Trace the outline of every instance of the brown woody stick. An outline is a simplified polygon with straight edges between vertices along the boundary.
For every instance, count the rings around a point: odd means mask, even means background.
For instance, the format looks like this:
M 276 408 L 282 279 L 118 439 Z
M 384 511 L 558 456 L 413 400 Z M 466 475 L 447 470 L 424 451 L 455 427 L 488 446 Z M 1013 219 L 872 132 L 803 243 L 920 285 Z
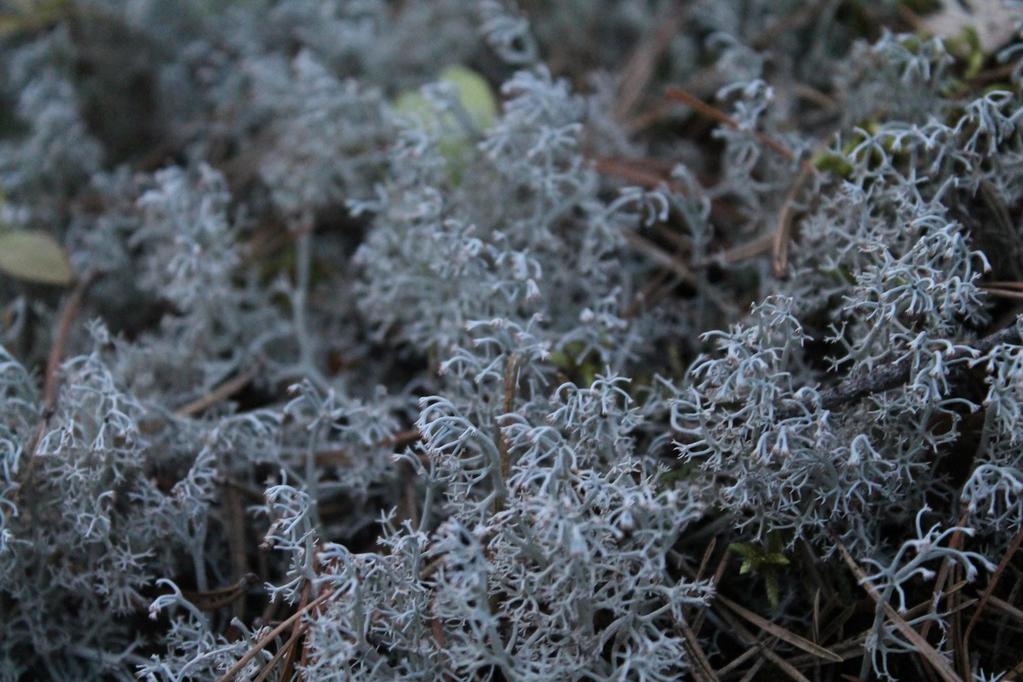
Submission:
M 917 652 L 928 662 L 945 682 L 962 682 L 960 678 L 951 667 L 946 659 L 939 654 L 917 631 L 912 628 L 878 592 L 876 588 L 867 580 L 867 576 L 853 558 L 844 544 L 835 538 L 836 544 L 844 560 L 860 584 L 874 601 L 880 606 L 891 623 L 917 648 Z
M 835 386 L 820 393 L 820 403 L 822 408 L 830 410 L 855 402 L 867 396 L 898 388 L 909 380 L 913 365 L 909 359 L 903 359 L 876 369 L 868 374 L 845 380 Z M 1020 335 L 1016 324 L 1008 327 L 974 342 L 970 343 L 970 349 L 980 354 L 987 353 L 1000 344 L 1020 342 Z M 969 351 L 954 351 L 946 356 L 946 362 L 959 360 L 970 354 Z M 799 414 L 800 406 L 792 406 L 779 412 L 781 418 L 791 417 Z M 808 402 L 801 405 L 808 409 L 812 407 Z
M 333 591 L 328 591 L 313 601 L 297 611 L 274 628 L 250 649 L 220 678 L 218 682 L 229 682 L 234 679 L 259 652 L 263 650 L 278 636 L 306 613 L 323 603 L 333 595 Z
M 35 454 L 55 409 L 60 385 L 59 371 L 72 325 L 80 310 L 85 293 L 97 276 L 97 272 L 91 271 L 79 279 L 75 287 L 64 303 L 57 325 L 53 343 L 46 364 L 43 395 L 43 410 L 40 422 L 25 449 L 26 464 L 22 482 L 15 494 L 17 495 L 30 483 L 35 465 Z

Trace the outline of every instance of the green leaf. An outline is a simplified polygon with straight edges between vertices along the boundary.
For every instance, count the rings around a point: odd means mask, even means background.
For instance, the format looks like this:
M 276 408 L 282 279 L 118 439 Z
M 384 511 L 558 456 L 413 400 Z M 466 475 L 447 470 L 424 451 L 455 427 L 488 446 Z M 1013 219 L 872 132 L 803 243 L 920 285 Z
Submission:
M 446 67 L 439 75 L 437 80 L 453 85 L 458 103 L 465 111 L 474 125 L 480 130 L 486 130 L 493 122 L 497 113 L 497 101 L 487 81 L 476 72 L 459 65 Z M 439 124 L 449 128 L 457 124 L 453 119 L 443 117 L 438 122 L 427 98 L 418 90 L 401 92 L 394 102 L 394 110 L 400 114 L 417 120 L 420 124 L 433 129 Z
M 818 170 L 825 171 L 842 178 L 848 178 L 852 174 L 854 169 L 851 163 L 843 155 L 833 152 L 823 152 L 816 157 L 813 162 L 815 166 Z
M 557 350 L 550 353 L 548 360 L 553 366 L 564 371 L 569 370 L 573 364 L 567 354 L 563 351 Z
M 454 114 L 449 112 L 438 116 L 425 96 L 419 91 L 406 91 L 399 94 L 393 103 L 394 112 L 415 121 L 426 129 L 439 134 L 438 148 L 447 161 L 453 182 L 458 185 L 467 160 L 472 153 L 474 142 L 470 133 Z M 498 113 L 498 103 L 488 82 L 479 73 L 460 65 L 453 65 L 444 69 L 438 76 L 439 81 L 453 86 L 458 104 L 464 111 L 471 125 L 480 133 L 492 125 Z
M 779 607 L 780 599 L 780 586 L 777 577 L 774 573 L 767 573 L 765 576 L 765 580 L 768 599 L 773 609 L 777 609 Z
M 733 543 L 729 545 L 729 549 L 734 552 L 747 559 L 755 559 L 760 553 L 760 548 L 751 543 L 741 543 Z
M 783 565 L 789 565 L 790 563 L 789 559 L 781 553 L 777 552 L 769 552 L 762 555 L 760 559 L 764 564 Z
M 23 0 L 9 4 L 16 5 L 13 11 L 6 11 L 0 12 L 0 38 L 21 33 L 35 33 L 60 20 L 68 14 L 70 5 L 67 0 Z
M 0 271 L 12 277 L 30 282 L 59 285 L 67 285 L 73 281 L 74 275 L 66 254 L 60 244 L 49 235 L 43 232 L 30 230 L 17 230 L 0 233 Z
M 481 130 L 486 130 L 493 122 L 497 114 L 497 102 L 489 83 L 477 72 L 460 65 L 452 65 L 442 71 L 439 78 L 444 82 L 451 83 L 456 89 L 459 102 L 464 108 L 476 126 Z

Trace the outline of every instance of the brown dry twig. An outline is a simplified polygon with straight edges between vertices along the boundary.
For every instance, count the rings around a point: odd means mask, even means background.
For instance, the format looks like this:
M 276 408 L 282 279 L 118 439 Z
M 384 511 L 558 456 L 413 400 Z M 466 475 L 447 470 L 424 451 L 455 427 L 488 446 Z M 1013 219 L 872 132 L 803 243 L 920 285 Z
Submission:
M 287 652 L 287 656 L 284 667 L 282 671 L 281 680 L 289 680 L 297 658 L 299 637 L 304 633 L 306 626 L 300 618 L 294 624 L 291 636 L 282 648 L 282 650 Z M 307 582 L 303 592 L 299 609 L 304 607 L 308 602 L 310 593 L 310 586 Z
M 980 287 L 986 291 L 989 295 L 1000 298 L 1014 300 L 1023 300 L 1023 291 L 1010 289 L 1004 289 L 989 285 L 981 284 Z
M 684 189 L 677 183 L 665 178 L 658 172 L 638 167 L 636 163 L 626 160 L 608 157 L 600 157 L 593 160 L 595 170 L 602 175 L 621 178 L 647 188 L 656 188 L 666 184 L 672 191 L 684 194 Z
M 222 383 L 201 397 L 175 410 L 175 415 L 182 418 L 194 416 L 230 397 L 242 389 L 258 375 L 258 367 L 252 367 L 239 375 Z
M 816 169 L 811 163 L 804 161 L 801 165 L 800 171 L 786 196 L 781 208 L 776 229 L 774 230 L 772 248 L 773 253 L 772 266 L 774 275 L 780 278 L 785 276 L 788 266 L 788 257 L 791 240 L 793 219 L 795 211 L 794 207 L 797 197 L 811 177 L 815 174 Z
M 386 447 L 397 447 L 411 443 L 420 439 L 421 433 L 416 429 L 410 429 L 398 433 L 388 438 L 383 439 L 373 444 L 373 448 Z M 344 464 L 350 460 L 350 454 L 345 450 L 340 449 L 320 451 L 315 454 L 316 464 L 320 466 L 335 464 Z
M 704 262 L 698 263 L 705 266 L 714 263 L 732 264 L 758 256 L 771 251 L 775 240 L 775 234 L 771 232 L 759 236 L 746 242 L 741 243 L 710 256 Z
M 951 572 L 952 562 L 951 557 L 946 557 L 943 561 L 934 583 L 934 588 L 932 592 L 932 613 L 936 610 L 940 597 L 951 595 L 952 591 L 944 592 L 944 586 Z M 955 550 L 961 550 L 965 536 L 964 529 L 968 520 L 968 514 L 964 513 L 960 518 L 957 524 L 959 529 L 954 532 L 949 543 L 949 548 Z M 921 635 L 926 638 L 929 633 L 933 620 L 928 620 L 921 626 Z
M 967 646 L 973 630 L 979 621 L 981 613 L 992 598 L 993 592 L 1010 561 L 1023 543 L 1023 528 L 1020 528 L 1009 544 L 981 597 L 977 606 L 963 634 L 963 642 Z
M 224 675 L 219 678 L 218 682 L 230 682 L 247 666 L 250 661 L 274 641 L 284 631 L 312 609 L 322 604 L 334 595 L 334 591 L 328 591 L 318 597 L 313 601 L 298 610 L 275 627 L 247 651 Z
M 843 659 L 832 651 L 794 633 L 766 619 L 734 602 L 720 594 L 716 594 L 715 599 L 741 617 L 772 636 L 821 659 L 833 662 L 841 662 Z
M 924 658 L 932 667 L 939 677 L 947 682 L 961 682 L 959 677 L 951 667 L 946 659 L 939 654 L 917 631 L 912 628 L 878 592 L 876 588 L 869 582 L 865 573 L 856 562 L 842 542 L 835 537 L 834 541 L 840 552 L 845 562 L 856 577 L 858 582 L 881 609 L 889 620 L 916 648 L 918 654 Z
M 26 463 L 21 483 L 14 494 L 18 496 L 22 490 L 30 484 L 35 466 L 36 451 L 55 410 L 60 386 L 59 370 L 70 334 L 71 327 L 79 312 L 87 290 L 98 277 L 98 272 L 90 271 L 79 279 L 64 303 L 58 320 L 53 342 L 47 360 L 44 383 L 42 413 L 40 421 L 31 439 L 24 449 Z
M 198 592 L 182 591 L 187 600 L 201 609 L 210 611 L 217 610 L 236 601 L 245 595 L 247 589 L 251 586 L 260 583 L 259 577 L 254 574 L 246 574 L 232 584 L 225 587 L 215 589 L 204 592 Z
M 1023 282 L 1009 281 L 994 281 L 990 282 L 982 283 L 979 285 L 984 288 L 1005 289 L 1023 292 Z
M 797 9 L 786 15 L 780 17 L 766 26 L 749 42 L 754 48 L 761 49 L 765 48 L 775 41 L 780 34 L 799 30 L 812 21 L 829 3 L 825 0 L 815 0 L 797 5 Z
M 908 358 L 904 358 L 878 368 L 873 372 L 844 380 L 836 386 L 822 391 L 819 395 L 821 409 L 831 410 L 857 401 L 867 396 L 898 388 L 909 380 L 912 369 L 912 361 Z M 1000 344 L 1020 342 L 1020 334 L 1017 324 L 1013 325 L 968 344 L 970 350 L 952 351 L 945 356 L 946 363 L 961 359 L 972 354 L 984 355 Z M 810 409 L 813 405 L 803 402 L 778 411 L 781 419 L 798 415 L 802 409 Z
M 829 649 L 846 660 L 861 656 L 863 652 L 863 644 L 873 628 L 871 627 L 860 631 L 852 636 L 830 645 Z M 916 618 L 928 612 L 932 607 L 932 599 L 927 599 L 908 609 L 902 617 L 906 619 Z M 812 654 L 802 653 L 788 659 L 791 664 L 798 668 L 815 663 L 819 659 Z M 964 580 L 951 587 L 942 594 L 946 597 L 959 592 L 969 583 Z M 976 600 L 968 600 L 956 607 L 959 612 L 969 608 L 976 603 Z M 855 609 L 855 604 L 849 607 Z
M 817 171 L 813 164 L 803 160 L 800 165 L 800 170 L 787 194 L 780 211 L 776 228 L 769 238 L 769 242 L 772 253 L 772 269 L 776 277 L 783 277 L 787 269 L 795 202 L 798 196 L 808 181 Z M 688 92 L 679 88 L 668 88 L 665 93 L 670 99 L 680 102 L 707 117 L 736 130 L 742 128 L 736 120 L 721 110 L 707 103 Z M 788 146 L 766 134 L 756 131 L 750 132 L 760 144 L 790 161 L 796 161 L 799 157 Z M 756 255 L 764 246 L 759 245 L 748 255 Z
M 89 272 L 80 279 L 64 304 L 58 323 L 54 341 L 49 354 L 46 367 L 44 390 L 44 409 L 50 411 L 55 407 L 59 386 L 58 371 L 61 363 L 72 325 L 80 310 L 85 293 L 88 288 L 97 278 L 97 273 Z
M 1023 610 L 1021 610 L 1012 604 L 993 595 L 988 598 L 988 604 L 1006 615 L 1011 617 L 1021 624 L 1023 624 Z
M 724 551 L 711 579 L 711 586 L 716 590 L 724 574 L 730 559 L 730 552 Z M 692 628 L 695 633 L 699 634 L 707 615 L 707 609 L 697 612 Z M 696 574 L 689 573 L 691 577 Z
M 245 541 L 245 513 L 240 492 L 235 486 L 224 485 L 224 492 L 225 510 L 230 560 L 232 573 L 236 581 L 240 581 L 244 575 L 248 575 L 247 555 Z M 241 621 L 244 616 L 244 601 L 236 599 L 233 604 L 233 616 Z
M 736 120 L 721 110 L 705 102 L 699 98 L 680 88 L 670 87 L 665 90 L 666 96 L 689 107 L 700 114 L 736 130 L 743 129 Z M 756 140 L 765 147 L 770 149 L 787 160 L 796 161 L 798 156 L 786 145 L 759 131 L 750 131 Z
M 718 677 L 723 677 L 738 669 L 743 664 L 748 660 L 759 653 L 763 646 L 759 643 L 748 648 L 741 654 L 733 659 L 727 664 L 715 673 Z
M 687 10 L 679 6 L 673 7 L 669 5 L 656 23 L 656 27 L 652 34 L 637 45 L 621 72 L 619 92 L 614 111 L 615 119 L 626 122 L 651 80 L 658 62 L 681 27 Z
M 725 609 L 717 608 L 712 604 L 710 608 L 702 610 L 698 615 L 692 627 L 694 636 L 698 634 L 704 620 L 710 612 L 715 614 L 729 626 L 729 634 L 750 647 L 757 648 L 762 657 L 752 666 L 758 670 L 765 658 L 776 666 L 788 677 L 799 682 L 810 682 L 803 674 L 786 660 L 762 643 L 734 616 L 728 611 L 730 607 Z M 729 552 L 724 552 L 712 580 L 712 585 L 717 586 L 727 566 L 730 556 Z M 671 551 L 671 556 L 676 560 L 677 564 L 687 575 L 691 580 L 696 574 L 683 557 Z M 764 629 L 765 634 L 772 635 L 770 631 Z
M 797 669 L 767 646 L 763 646 L 760 652 L 763 656 L 791 679 L 800 682 L 810 682 L 807 678 Z M 726 610 L 718 609 L 714 611 L 730 626 L 730 633 L 736 636 L 750 646 L 756 646 L 760 644 L 756 637 Z M 760 663 L 762 666 L 763 657 Z
M 656 244 L 634 232 L 624 230 L 623 235 L 626 241 L 632 248 L 646 256 L 651 260 L 674 274 L 683 282 L 690 284 L 695 283 L 695 278 L 685 263 L 662 249 Z
M 678 626 L 682 633 L 684 638 L 686 648 L 696 664 L 693 668 L 692 671 L 697 678 L 709 682 L 717 682 L 719 679 L 709 662 L 708 658 L 691 627 L 684 622 L 679 622 Z

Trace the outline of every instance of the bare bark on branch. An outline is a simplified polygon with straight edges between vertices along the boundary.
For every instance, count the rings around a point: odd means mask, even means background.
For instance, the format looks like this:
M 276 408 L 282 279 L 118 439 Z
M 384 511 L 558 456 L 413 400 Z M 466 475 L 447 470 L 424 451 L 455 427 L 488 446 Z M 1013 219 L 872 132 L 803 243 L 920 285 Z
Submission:
M 819 395 L 819 404 L 823 409 L 832 410 L 857 402 L 865 397 L 901 387 L 909 381 L 913 363 L 907 358 L 878 368 L 870 373 L 852 378 L 847 378 L 835 386 L 821 391 Z M 1021 339 L 1018 324 L 1013 325 L 973 342 L 964 345 L 981 355 L 1004 343 L 1019 343 Z M 812 405 L 809 401 L 780 411 L 781 419 L 799 415 L 802 407 L 812 409 Z M 967 350 L 950 353 L 946 360 L 951 361 L 963 359 L 967 354 Z

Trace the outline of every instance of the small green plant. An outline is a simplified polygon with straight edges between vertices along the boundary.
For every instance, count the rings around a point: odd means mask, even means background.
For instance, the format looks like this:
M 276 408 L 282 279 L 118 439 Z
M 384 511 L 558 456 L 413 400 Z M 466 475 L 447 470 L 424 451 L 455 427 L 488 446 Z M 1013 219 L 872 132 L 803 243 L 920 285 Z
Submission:
M 772 533 L 768 535 L 766 544 L 742 542 L 729 544 L 729 550 L 739 555 L 742 559 L 739 571 L 740 576 L 752 573 L 764 579 L 767 598 L 773 609 L 778 609 L 780 605 L 780 588 L 779 577 L 791 563 L 784 551 L 784 544 L 779 533 Z

